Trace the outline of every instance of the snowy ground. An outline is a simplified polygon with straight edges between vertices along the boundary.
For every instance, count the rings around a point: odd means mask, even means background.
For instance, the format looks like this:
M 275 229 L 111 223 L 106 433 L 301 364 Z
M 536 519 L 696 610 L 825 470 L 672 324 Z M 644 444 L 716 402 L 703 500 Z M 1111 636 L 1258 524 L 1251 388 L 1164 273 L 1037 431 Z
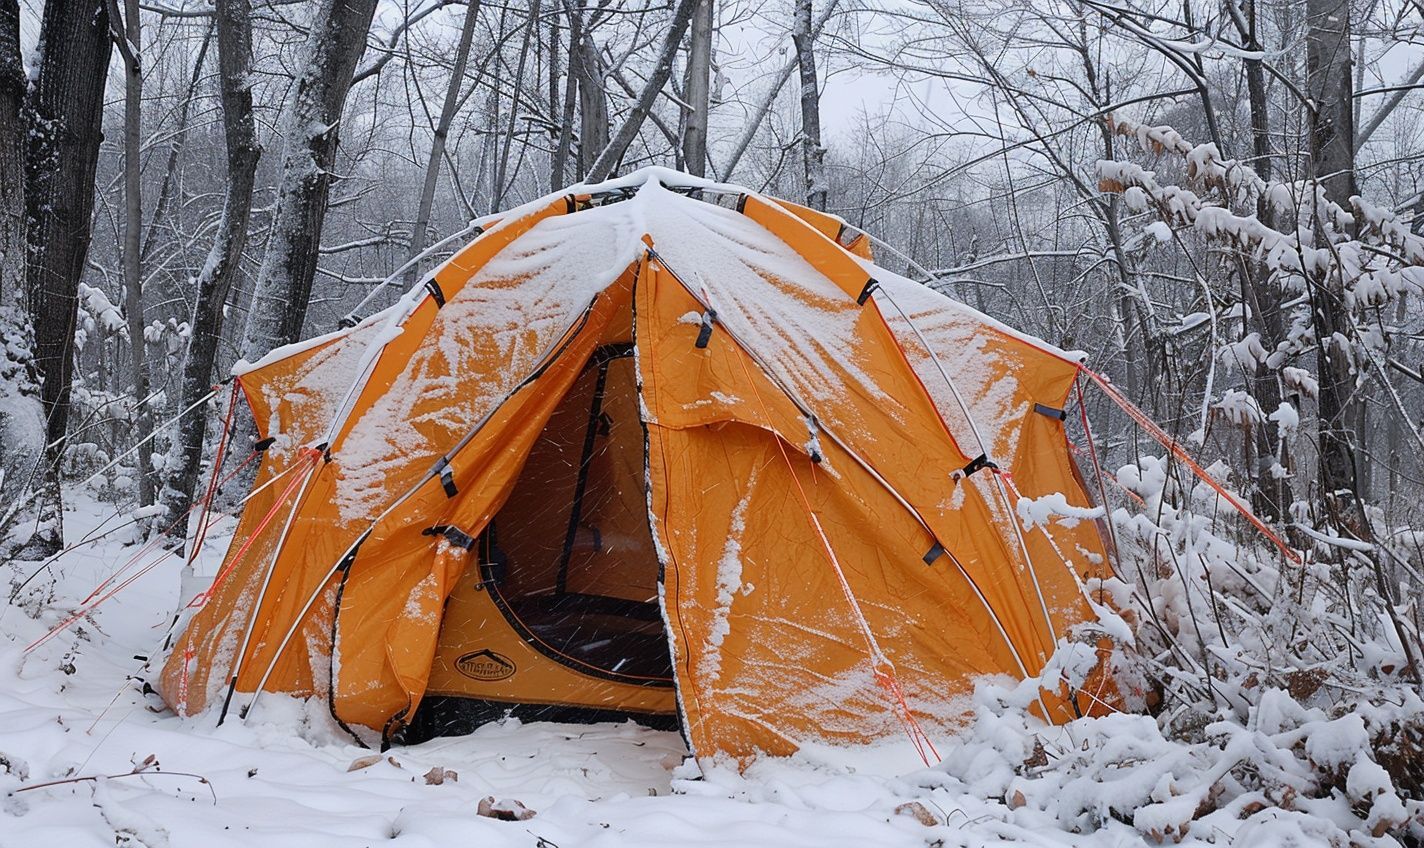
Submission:
M 730 769 L 684 763 L 686 750 L 678 734 L 625 725 L 489 724 L 474 735 L 401 748 L 351 771 L 372 754 L 331 733 L 322 711 L 272 697 L 249 723 L 176 718 L 125 680 L 162 638 L 178 593 L 177 560 L 169 558 L 77 626 L 25 656 L 23 647 L 69 614 L 92 587 L 133 556 L 125 531 L 65 556 L 54 569 L 60 580 L 37 620 L 15 606 L 0 611 L 0 790 L 7 793 L 0 816 L 0 848 L 28 846 L 359 846 L 385 844 L 416 846 L 803 846 L 1140 845 L 1179 835 L 1164 828 L 1190 816 L 1203 800 L 1182 776 L 1211 771 L 1226 761 L 1162 739 L 1151 718 L 1124 715 L 1059 729 L 1029 725 L 1022 716 L 982 715 L 962 739 L 938 740 L 946 764 L 925 770 L 907 747 L 804 753 L 791 760 L 758 762 L 743 776 Z M 1269 799 L 1228 793 L 1234 800 L 1193 823 L 1184 844 L 1299 845 L 1395 845 L 1390 835 L 1353 830 L 1348 801 L 1329 799 L 1289 812 L 1270 808 Z M 1024 760 L 1039 760 L 1038 740 L 1058 764 L 1080 757 L 1124 764 L 1114 774 L 1085 767 L 1024 777 Z M 71 542 L 96 529 L 112 511 L 91 502 L 65 519 Z M 479 816 L 479 802 L 489 795 L 536 811 L 523 822 Z M 138 775 L 15 791 L 59 778 L 131 773 Z M 438 766 L 459 775 L 431 785 L 425 776 Z M 218 556 L 226 540 L 218 537 L 209 556 Z M 1253 756 L 1237 739 L 1237 755 Z

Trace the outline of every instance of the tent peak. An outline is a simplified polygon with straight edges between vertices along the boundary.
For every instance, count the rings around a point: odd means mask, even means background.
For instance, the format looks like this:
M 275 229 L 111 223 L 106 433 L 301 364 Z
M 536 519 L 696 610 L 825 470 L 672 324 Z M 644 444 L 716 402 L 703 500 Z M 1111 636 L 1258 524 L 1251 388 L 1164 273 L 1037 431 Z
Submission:
M 627 174 L 596 183 L 576 183 L 557 194 L 598 194 L 621 190 L 640 188 L 654 182 L 668 189 L 691 189 L 733 194 L 757 194 L 742 185 L 714 181 L 662 166 L 650 165 L 638 169 Z

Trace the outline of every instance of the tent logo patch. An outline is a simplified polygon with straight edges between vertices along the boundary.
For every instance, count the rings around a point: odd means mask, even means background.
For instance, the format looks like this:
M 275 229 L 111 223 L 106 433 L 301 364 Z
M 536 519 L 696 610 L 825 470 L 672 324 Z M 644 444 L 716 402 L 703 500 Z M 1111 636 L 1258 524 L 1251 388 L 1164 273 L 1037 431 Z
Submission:
M 516 666 L 510 659 L 489 649 L 485 649 L 461 655 L 455 662 L 456 669 L 465 676 L 475 680 L 490 682 L 503 680 L 513 676 L 516 671 Z

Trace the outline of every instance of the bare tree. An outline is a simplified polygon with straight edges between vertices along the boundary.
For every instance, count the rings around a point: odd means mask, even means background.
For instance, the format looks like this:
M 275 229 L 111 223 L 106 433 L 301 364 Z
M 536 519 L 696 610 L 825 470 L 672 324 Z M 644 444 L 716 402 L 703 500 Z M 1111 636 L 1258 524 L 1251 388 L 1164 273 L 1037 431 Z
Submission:
M 587 178 L 591 181 L 603 180 L 617 167 L 671 76 L 675 57 L 690 22 L 693 10 L 699 0 L 679 0 L 662 46 L 646 84 L 629 115 L 625 117 L 618 131 L 589 168 Z
M 692 17 L 685 94 L 690 108 L 685 110 L 685 123 L 683 141 L 683 155 L 686 171 L 697 176 L 705 176 L 707 161 L 707 137 L 710 96 L 711 48 L 714 20 L 713 0 L 699 0 Z
M 46 461 L 45 493 L 41 497 L 40 526 L 30 547 L 33 552 L 56 551 L 62 542 L 62 512 L 60 505 L 59 458 L 68 423 L 78 288 L 90 242 L 96 164 L 99 152 L 104 85 L 111 51 L 109 12 L 103 0 L 53 0 L 46 4 L 40 32 L 38 77 L 27 95 L 26 207 L 28 216 L 26 284 L 29 310 L 35 334 L 35 364 L 40 377 L 51 454 Z
M 601 63 L 592 36 L 592 19 L 585 19 L 581 7 L 571 0 L 563 0 L 570 23 L 570 51 L 569 74 L 576 82 L 579 106 L 579 139 L 578 176 L 582 178 L 590 172 L 600 153 L 608 146 L 610 119 Z M 568 156 L 565 143 L 561 139 L 557 163 L 562 175 L 562 161 Z M 565 134 L 572 134 L 572 124 L 565 121 Z
M 829 190 L 824 165 L 825 150 L 821 142 L 819 91 L 815 61 L 811 0 L 796 0 L 794 25 L 792 39 L 795 46 L 801 83 L 800 98 L 802 123 L 801 136 L 805 182 L 805 198 L 808 205 L 823 212 L 826 208 Z
M 1306 79 L 1310 111 L 1309 140 L 1309 172 L 1323 191 L 1324 199 L 1349 209 L 1350 199 L 1357 194 L 1354 164 L 1354 113 L 1350 27 L 1351 5 L 1347 0 L 1307 0 L 1307 54 Z M 1356 458 L 1362 402 L 1357 390 L 1354 367 L 1348 341 L 1351 337 L 1349 310 L 1345 302 L 1344 270 L 1338 267 L 1315 284 L 1311 292 L 1311 313 L 1318 347 L 1320 476 L 1323 493 L 1328 497 L 1356 490 L 1358 478 Z M 1320 217 L 1329 214 L 1323 203 L 1316 203 L 1313 215 L 1321 247 L 1329 243 Z
M 722 177 L 730 179 L 774 104 L 778 96 L 791 76 L 799 67 L 799 56 L 793 56 L 782 67 L 770 85 L 752 109 L 741 133 L 733 144 L 732 151 L 722 168 Z M 825 25 L 838 6 L 839 0 L 827 0 L 813 25 L 811 39 L 813 43 L 818 39 Z
M 375 0 L 322 0 L 315 10 L 300 72 L 283 120 L 283 155 L 277 203 L 242 342 L 241 353 L 247 359 L 257 359 L 272 348 L 295 341 L 301 334 L 316 272 L 322 231 L 327 209 L 343 109 L 374 13 Z
M 197 282 L 197 292 L 181 382 L 181 409 L 187 409 L 207 394 L 214 372 L 228 296 L 238 275 L 240 260 L 246 243 L 257 166 L 261 151 L 256 138 L 251 74 L 252 60 L 251 0 L 216 0 L 215 7 L 223 123 L 227 157 L 226 188 L 221 220 Z M 173 469 L 163 491 L 163 503 L 174 520 L 186 513 L 193 501 L 207 428 L 207 417 L 201 409 L 180 419 L 178 437 L 168 468 Z
M 502 208 L 510 182 L 508 176 L 512 145 L 515 136 L 521 98 L 519 92 L 525 80 L 525 72 L 531 48 L 537 40 L 540 0 L 529 0 L 527 19 L 511 84 L 512 94 L 502 150 L 496 157 L 491 199 L 491 211 Z
M 17 0 L 0 0 L 0 538 L 10 538 L 10 531 L 23 514 L 33 476 L 44 460 L 45 423 L 28 353 L 31 343 L 30 321 L 23 308 L 25 261 L 24 132 L 22 113 L 26 81 L 20 50 L 20 18 Z
M 142 40 L 138 0 L 124 0 L 122 31 L 115 29 L 113 36 L 122 57 L 125 71 L 123 184 L 124 190 L 124 221 L 122 255 L 124 290 L 124 307 L 130 347 L 129 364 L 132 398 L 132 416 L 135 426 L 134 439 L 145 441 L 153 429 L 147 362 L 141 262 L 143 223 L 143 205 L 141 192 L 142 154 L 141 126 L 143 93 Z M 139 506 L 148 506 L 154 502 L 156 488 L 148 450 L 139 450 L 135 458 Z M 119 21 L 111 19 L 111 25 L 117 25 Z
M 455 54 L 454 64 L 439 117 L 434 130 L 415 222 L 410 241 L 410 256 L 412 260 L 423 251 L 441 165 L 445 154 L 450 128 L 461 100 L 460 94 L 464 82 L 474 31 L 479 19 L 480 0 L 471 0 L 466 10 Z M 417 276 L 419 269 L 413 266 L 409 276 Z

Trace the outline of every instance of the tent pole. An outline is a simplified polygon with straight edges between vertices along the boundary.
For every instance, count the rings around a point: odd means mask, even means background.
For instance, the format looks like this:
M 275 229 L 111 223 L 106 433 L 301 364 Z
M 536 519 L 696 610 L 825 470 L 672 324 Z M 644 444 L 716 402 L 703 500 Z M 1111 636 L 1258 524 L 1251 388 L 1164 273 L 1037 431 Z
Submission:
M 877 286 L 872 294 L 881 292 L 914 333 L 919 342 L 930 356 L 938 372 L 950 390 L 961 412 L 964 416 L 979 447 L 980 454 L 988 456 L 990 449 L 968 405 L 944 367 L 937 354 L 917 326 L 892 295 L 881 286 Z M 1033 580 L 1035 590 L 1048 632 L 1056 648 L 1058 636 L 1044 598 L 1040 582 L 1013 504 L 1010 500 L 1002 479 L 998 474 L 991 473 L 993 487 L 1006 512 L 1006 518 L 1013 528 L 1016 541 L 1029 573 Z M 1047 655 L 1042 660 L 1047 663 Z
M 438 461 L 423 477 L 388 505 L 382 512 L 369 522 L 366 528 L 329 569 L 307 600 L 287 630 L 263 673 L 252 699 L 243 711 L 244 723 L 255 706 L 279 659 L 320 595 L 324 587 L 369 536 L 377 525 L 418 491 L 426 483 L 438 476 L 438 469 L 444 464 Z M 540 374 L 581 331 L 602 292 L 599 292 L 589 303 L 577 321 L 556 340 L 542 355 L 529 375 L 512 388 L 453 447 L 441 456 L 446 462 L 464 448 L 507 402 L 512 397 Z
M 453 241 L 468 235 L 477 230 L 483 230 L 481 222 L 487 222 L 488 218 L 478 218 L 469 222 L 466 226 L 431 245 L 401 265 L 385 279 L 374 287 L 363 299 L 340 320 L 340 326 L 353 326 L 360 321 L 359 314 L 371 301 L 375 296 L 404 274 L 410 268 L 427 259 L 436 252 Z
M 721 323 L 722 328 L 737 345 L 804 415 L 817 418 L 819 428 L 860 467 L 868 473 L 910 513 L 932 538 L 936 536 L 919 512 L 877 471 L 834 432 L 826 427 L 820 419 L 767 365 L 732 329 Z M 1029 677 L 1026 665 L 998 615 L 976 583 L 957 559 L 950 555 L 957 569 L 973 589 L 976 596 L 990 616 L 1024 677 Z M 705 308 L 711 308 L 710 302 L 692 287 L 654 251 L 649 251 L 698 303 Z M 1049 715 L 1045 706 L 1045 716 Z
M 306 458 L 310 465 L 300 489 L 295 497 L 266 570 L 252 609 L 249 614 L 243 638 L 235 655 L 227 694 L 217 724 L 221 725 L 225 719 L 237 682 L 246 652 L 256 625 L 258 614 L 270 586 L 276 563 L 281 553 L 300 506 L 319 466 L 319 453 L 307 453 Z

